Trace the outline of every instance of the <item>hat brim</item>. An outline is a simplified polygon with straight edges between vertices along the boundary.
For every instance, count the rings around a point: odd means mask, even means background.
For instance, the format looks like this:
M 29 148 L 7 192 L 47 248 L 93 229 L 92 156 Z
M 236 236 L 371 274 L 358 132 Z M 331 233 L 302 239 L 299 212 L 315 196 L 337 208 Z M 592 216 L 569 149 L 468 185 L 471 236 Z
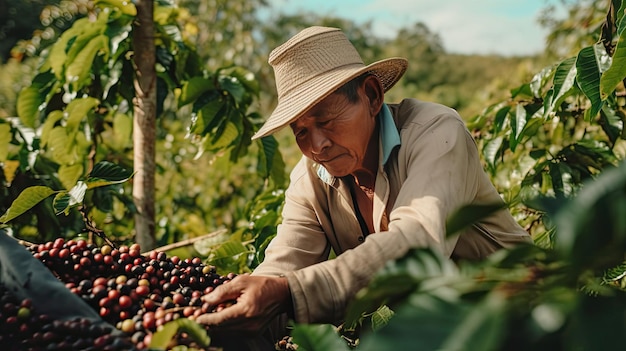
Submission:
M 403 58 L 388 58 L 371 64 L 367 66 L 359 65 L 344 66 L 305 82 L 298 88 L 280 98 L 276 107 L 270 116 L 260 129 L 252 136 L 252 140 L 273 134 L 299 118 L 316 104 L 334 92 L 346 83 L 366 72 L 376 75 L 380 80 L 385 92 L 395 85 L 405 72 L 408 64 L 407 60 Z

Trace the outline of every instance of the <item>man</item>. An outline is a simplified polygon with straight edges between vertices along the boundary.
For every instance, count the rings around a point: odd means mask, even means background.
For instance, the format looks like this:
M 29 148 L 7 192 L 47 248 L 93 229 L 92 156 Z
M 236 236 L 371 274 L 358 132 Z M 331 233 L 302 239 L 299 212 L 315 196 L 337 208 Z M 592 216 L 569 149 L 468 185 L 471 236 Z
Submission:
M 241 275 L 202 298 L 213 305 L 235 299 L 237 303 L 219 312 L 203 315 L 197 320 L 223 330 L 260 331 L 279 314 L 286 314 L 299 323 L 339 323 L 349 301 L 387 261 L 400 258 L 411 248 L 431 247 L 454 259 L 480 260 L 496 250 L 532 240 L 505 209 L 451 238 L 445 238 L 445 221 L 452 212 L 466 204 L 491 204 L 503 201 L 482 169 L 475 144 L 464 123 L 453 109 L 408 98 L 397 104 L 384 104 L 384 95 L 404 74 L 408 62 L 401 58 L 391 58 L 365 66 L 356 50 L 339 28 L 311 27 L 305 29 L 274 50 L 268 61 L 274 67 L 279 105 L 253 138 L 266 136 L 289 125 L 304 156 L 291 173 L 291 181 L 286 193 L 282 223 L 275 238 L 266 250 L 264 262 L 250 275 Z M 338 256 L 328 260 L 331 250 Z

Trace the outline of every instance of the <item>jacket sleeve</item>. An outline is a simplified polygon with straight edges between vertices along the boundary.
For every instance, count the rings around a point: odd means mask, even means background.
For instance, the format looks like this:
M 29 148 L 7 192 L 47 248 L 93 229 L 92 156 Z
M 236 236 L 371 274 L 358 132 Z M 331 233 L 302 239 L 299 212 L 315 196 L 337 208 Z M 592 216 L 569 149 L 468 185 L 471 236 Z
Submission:
M 410 124 L 401 130 L 402 144 L 398 153 L 398 167 L 405 167 L 406 177 L 389 217 L 388 231 L 369 235 L 361 245 L 346 251 L 334 259 L 286 273 L 294 302 L 296 321 L 303 323 L 335 323 L 344 317 L 347 305 L 360 289 L 366 286 L 372 277 L 388 261 L 402 257 L 410 248 L 431 246 L 449 256 L 455 245 L 455 239 L 445 239 L 445 220 L 450 213 L 461 205 L 471 202 L 477 189 L 478 173 L 483 171 L 474 142 L 461 119 L 452 109 L 451 111 L 417 123 Z
M 331 247 L 319 223 L 315 210 L 306 194 L 311 192 L 295 184 L 302 185 L 306 176 L 306 162 L 304 158 L 296 166 L 291 174 L 291 185 L 285 192 L 285 202 L 282 213 L 283 219 L 277 230 L 277 234 L 266 248 L 264 261 L 254 270 L 253 275 L 266 275 L 281 276 L 290 271 L 294 271 L 327 260 L 329 256 Z

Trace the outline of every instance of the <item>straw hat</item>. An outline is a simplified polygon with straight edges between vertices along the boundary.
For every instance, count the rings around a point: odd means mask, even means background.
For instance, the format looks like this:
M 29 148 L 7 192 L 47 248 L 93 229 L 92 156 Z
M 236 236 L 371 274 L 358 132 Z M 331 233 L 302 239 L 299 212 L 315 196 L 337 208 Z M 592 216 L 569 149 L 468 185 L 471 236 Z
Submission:
M 269 57 L 269 63 L 274 69 L 278 98 L 278 103 L 275 109 L 265 123 L 251 139 L 255 139 L 269 135 L 281 129 L 297 119 L 317 103 L 331 94 L 344 84 L 366 72 L 370 72 L 379 78 L 385 91 L 391 88 L 405 72 L 408 64 L 405 58 L 391 58 L 379 61 L 366 66 L 357 51 L 341 30 L 337 28 L 314 26 L 305 29 L 272 51 Z

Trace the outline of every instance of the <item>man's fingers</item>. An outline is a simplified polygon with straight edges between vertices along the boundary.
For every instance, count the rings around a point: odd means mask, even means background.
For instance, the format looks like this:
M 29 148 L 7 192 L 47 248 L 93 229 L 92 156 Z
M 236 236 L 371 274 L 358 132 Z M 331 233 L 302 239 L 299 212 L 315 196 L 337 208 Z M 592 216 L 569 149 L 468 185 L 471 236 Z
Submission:
M 214 312 L 203 314 L 195 318 L 198 323 L 199 323 L 211 326 L 225 327 L 241 318 L 242 311 L 240 307 L 235 304 L 218 312 Z
M 201 297 L 202 301 L 206 302 L 213 306 L 222 303 L 230 301 L 235 300 L 241 295 L 241 288 L 240 288 L 234 284 L 231 287 L 231 283 L 227 283 L 229 284 L 224 284 L 217 287 L 210 293 Z

